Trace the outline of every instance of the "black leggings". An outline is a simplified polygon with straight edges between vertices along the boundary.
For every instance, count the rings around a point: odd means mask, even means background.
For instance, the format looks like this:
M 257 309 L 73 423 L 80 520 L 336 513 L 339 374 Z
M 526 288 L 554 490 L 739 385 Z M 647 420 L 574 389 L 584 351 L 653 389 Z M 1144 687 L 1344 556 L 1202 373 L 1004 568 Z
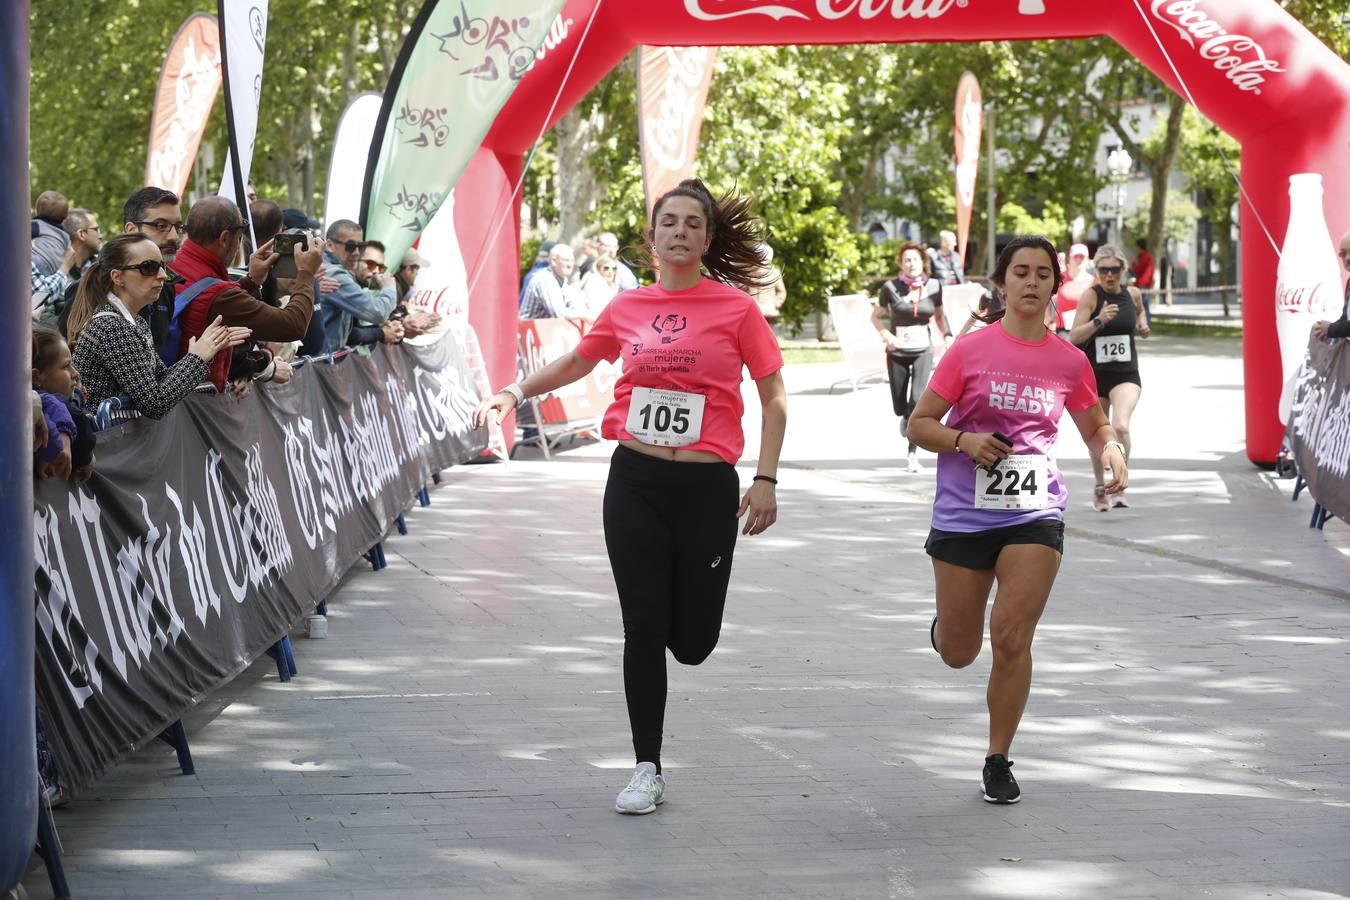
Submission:
M 659 768 L 667 685 L 665 652 L 667 647 L 679 663 L 698 666 L 711 652 L 718 641 L 737 532 L 739 481 L 734 467 L 725 463 L 692 463 L 663 460 L 620 446 L 613 455 L 603 506 L 605 538 L 621 606 L 624 631 L 624 683 L 636 761 L 654 763 Z
M 933 355 L 930 349 L 916 356 L 887 353 L 887 372 L 890 385 L 894 414 L 906 420 L 911 416 L 918 401 L 927 387 L 933 366 Z M 915 449 L 915 445 L 911 441 L 908 448 L 912 453 Z

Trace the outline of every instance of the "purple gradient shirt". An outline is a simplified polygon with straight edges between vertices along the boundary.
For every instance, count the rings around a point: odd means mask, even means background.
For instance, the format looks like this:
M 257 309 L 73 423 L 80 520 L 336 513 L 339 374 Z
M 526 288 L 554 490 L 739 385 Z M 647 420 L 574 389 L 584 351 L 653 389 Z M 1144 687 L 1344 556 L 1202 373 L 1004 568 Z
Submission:
M 960 431 L 1003 434 L 1013 439 L 1013 453 L 1047 456 L 1048 489 L 1046 507 L 1032 510 L 976 509 L 975 504 L 975 465 L 966 455 L 952 451 L 939 454 L 932 524 L 935 529 L 958 532 L 975 532 L 1025 523 L 1043 518 L 1061 519 L 1067 502 L 1067 488 L 1054 459 L 1059 421 L 1064 411 L 1079 412 L 1097 403 L 1096 380 L 1086 354 L 1053 333 L 1034 343 L 1011 336 L 998 323 L 960 337 L 943 355 L 928 386 L 952 405 L 945 424 Z

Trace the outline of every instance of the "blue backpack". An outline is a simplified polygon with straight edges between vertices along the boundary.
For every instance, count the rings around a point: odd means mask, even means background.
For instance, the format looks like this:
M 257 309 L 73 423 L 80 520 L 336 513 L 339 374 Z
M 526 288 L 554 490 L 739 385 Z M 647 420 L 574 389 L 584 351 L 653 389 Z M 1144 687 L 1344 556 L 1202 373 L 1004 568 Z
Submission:
M 205 290 L 216 284 L 221 283 L 221 279 L 206 277 L 195 282 L 175 297 L 173 310 L 164 346 L 161 352 L 161 359 L 166 366 L 171 366 L 180 359 L 181 331 L 180 317 L 192 302 Z

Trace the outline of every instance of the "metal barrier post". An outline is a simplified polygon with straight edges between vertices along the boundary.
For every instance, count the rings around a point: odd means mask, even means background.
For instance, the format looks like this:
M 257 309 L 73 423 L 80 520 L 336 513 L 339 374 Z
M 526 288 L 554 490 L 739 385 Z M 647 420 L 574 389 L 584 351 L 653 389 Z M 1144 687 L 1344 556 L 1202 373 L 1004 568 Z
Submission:
M 31 401 L 29 361 L 31 333 L 30 313 L 23 310 L 23 299 L 29 297 L 31 285 L 22 280 L 24 258 L 30 256 L 28 147 L 29 135 L 29 2 L 19 0 L 0 5 L 0 118 L 6 125 L 6 140 L 0 143 L 0 201 L 7 238 L 0 247 L 0 279 L 8 299 L 1 310 L 0 355 L 8 362 L 0 378 L 0 406 L 7 426 L 0 435 L 0 525 L 7 537 L 0 545 L 0 671 L 6 674 L 0 681 L 0 817 L 0 894 L 20 882 L 36 844 L 39 813 L 34 682 L 34 584 Z M 59 871 L 59 858 L 48 857 L 50 873 Z M 53 842 L 47 844 L 52 854 L 58 853 Z

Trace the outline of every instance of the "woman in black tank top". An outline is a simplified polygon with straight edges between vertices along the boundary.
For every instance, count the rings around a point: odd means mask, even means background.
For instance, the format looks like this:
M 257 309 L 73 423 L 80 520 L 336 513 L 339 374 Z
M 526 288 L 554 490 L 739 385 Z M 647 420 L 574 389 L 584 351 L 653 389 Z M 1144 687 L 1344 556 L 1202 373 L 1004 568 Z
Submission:
M 1127 461 L 1131 449 L 1130 420 L 1140 397 L 1141 387 L 1135 336 L 1147 338 L 1149 333 L 1139 289 L 1120 285 L 1126 264 L 1123 251 L 1112 245 L 1102 245 L 1095 254 L 1096 282 L 1080 296 L 1069 340 L 1083 350 L 1092 364 L 1098 387 L 1099 402 L 1124 446 Z M 1107 497 L 1104 486 L 1105 478 L 1100 460 L 1093 458 L 1095 484 L 1093 508 L 1100 512 L 1129 505 L 1123 492 Z

